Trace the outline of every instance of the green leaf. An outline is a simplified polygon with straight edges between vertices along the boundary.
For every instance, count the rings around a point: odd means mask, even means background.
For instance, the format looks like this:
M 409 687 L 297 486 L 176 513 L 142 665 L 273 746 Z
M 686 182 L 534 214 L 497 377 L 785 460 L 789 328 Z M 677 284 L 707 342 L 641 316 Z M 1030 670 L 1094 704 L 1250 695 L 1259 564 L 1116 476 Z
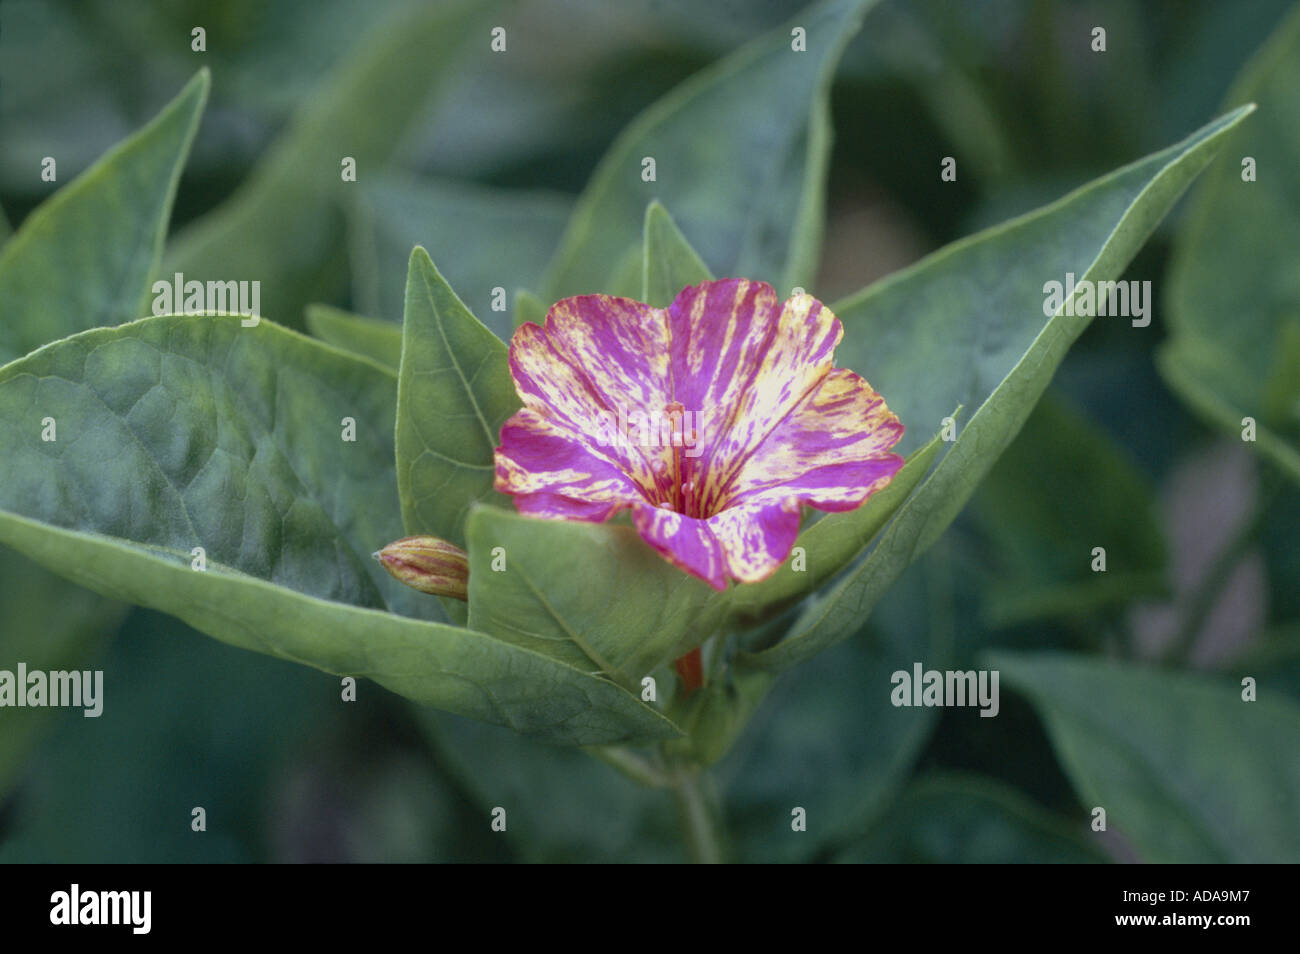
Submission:
M 505 501 L 493 488 L 495 470 L 494 453 L 502 425 L 520 406 L 508 368 L 506 346 L 470 312 L 438 271 L 424 249 L 417 247 L 410 256 L 397 405 L 396 458 L 403 521 L 408 534 L 431 534 L 465 547 L 465 520 L 474 501 Z
M 1043 864 L 1101 863 L 1109 860 L 1081 820 L 1073 825 L 1041 807 L 1014 788 L 992 779 L 964 773 L 946 773 L 924 776 L 913 783 L 874 825 L 867 836 L 847 846 L 832 859 L 838 863 Z
M 986 594 L 986 611 L 995 625 L 1007 625 L 1042 616 L 1081 614 L 1167 592 L 1164 536 L 1151 485 L 1106 433 L 1050 391 L 1039 403 L 1017 437 L 995 465 L 972 503 L 972 510 L 994 546 L 990 556 L 992 581 Z M 1092 571 L 1094 546 L 1106 549 L 1106 572 Z
M 977 409 L 930 475 L 900 509 L 872 552 L 854 571 L 808 607 L 785 641 L 746 660 L 764 668 L 785 669 L 853 633 L 900 572 L 939 537 L 1022 426 L 1063 356 L 1091 319 L 1055 314 L 1044 323 L 1045 282 L 1065 282 L 1067 273 L 1092 281 L 1117 279 L 1152 230 L 1249 110 L 1245 107 L 1218 119 L 1179 144 L 1101 178 L 1045 208 L 950 246 L 833 307 L 847 328 L 836 359 L 865 376 L 908 428 L 897 449 L 904 453 L 955 404 Z
M 29 671 L 81 670 L 97 648 L 102 637 L 119 626 L 128 608 L 64 580 L 7 547 L 0 547 L 0 604 L 6 617 L 0 635 L 0 669 L 14 671 L 19 662 L 25 662 Z M 51 719 L 54 709 L 6 707 L 0 710 L 0 799 L 11 788 L 23 761 Z
M 1209 422 L 1240 439 L 1246 416 L 1255 420 L 1256 439 L 1246 444 L 1283 467 L 1294 480 L 1300 481 L 1300 274 L 1295 267 L 1295 249 L 1300 246 L 1300 196 L 1295 187 L 1295 171 L 1300 164 L 1300 127 L 1294 119 L 1300 107 L 1300 10 L 1293 10 L 1233 85 L 1226 103 L 1258 102 L 1258 114 L 1235 142 L 1233 152 L 1211 170 L 1198 190 L 1176 242 L 1169 270 L 1171 337 L 1159 353 L 1158 366 L 1170 387 Z M 1255 181 L 1243 181 L 1245 158 L 1255 163 Z
M 12 233 L 12 228 L 4 212 L 2 207 L 0 207 L 0 246 L 2 246 Z
M 0 370 L 0 446 L 4 446 L 0 508 L 60 527 L 96 533 L 181 555 L 188 567 L 192 548 L 202 546 L 207 560 L 312 595 L 363 606 L 400 608 L 424 616 L 433 602 L 391 579 L 369 554 L 402 534 L 391 462 L 396 379 L 378 366 L 264 321 L 248 329 L 234 316 L 162 316 L 62 339 Z M 53 419 L 56 441 L 42 441 L 44 419 Z
M 396 321 L 404 314 L 403 282 L 411 249 L 418 244 L 428 249 L 444 273 L 452 277 L 459 294 L 498 336 L 508 340 L 512 331 L 511 311 L 493 308 L 497 287 L 507 292 L 538 285 L 557 245 L 573 202 L 568 198 L 550 193 L 489 188 L 454 180 L 417 180 L 386 176 L 363 184 L 350 225 L 354 284 L 364 311 Z
M 530 322 L 540 324 L 544 321 L 548 308 L 545 302 L 535 294 L 524 289 L 520 289 L 516 293 L 514 316 L 514 324 L 516 328 L 522 324 Z
M 0 540 L 68 578 L 106 595 L 170 613 L 220 640 L 333 672 L 366 676 L 408 698 L 561 742 L 582 744 L 674 736 L 672 725 L 615 685 L 482 634 L 378 611 L 384 605 L 414 613 L 436 613 L 436 602 L 391 580 L 367 553 L 401 534 L 391 444 L 395 383 L 384 369 L 267 322 L 244 329 L 236 316 L 165 316 L 71 336 L 0 370 Z M 58 422 L 57 441 L 40 440 L 40 419 L 48 415 Z M 205 547 L 206 570 L 194 569 L 194 546 Z M 345 417 L 355 421 L 354 441 L 343 440 Z
M 346 351 L 370 359 L 396 374 L 399 368 L 402 346 L 402 327 L 396 323 L 360 316 L 328 305 L 312 304 L 306 308 L 306 324 L 312 335 Z
M 663 205 L 656 200 L 646 207 L 643 243 L 643 284 L 641 301 L 660 308 L 668 307 L 680 291 L 687 287 L 712 279 L 713 275 L 683 235 Z
M 222 646 L 173 619 L 137 610 L 111 639 L 99 641 L 101 653 L 63 668 L 102 670 L 104 703 L 101 716 L 87 720 L 80 709 L 0 709 L 0 719 L 46 713 L 52 722 L 13 802 L 0 849 L 0 864 L 29 863 L 250 862 L 267 856 L 266 832 L 276 814 L 295 811 L 284 800 L 296 801 L 283 783 L 315 760 L 331 754 L 328 725 L 340 715 L 338 682 L 320 673 Z M 210 822 L 227 818 L 233 823 L 215 839 L 199 838 L 188 825 L 159 826 L 156 821 L 199 792 Z M 221 727 L 218 731 L 196 734 L 197 726 Z M 95 779 L 92 797 L 87 798 L 87 779 Z M 347 706 L 345 719 L 354 718 L 355 706 Z
M 1145 861 L 1157 863 L 1292 862 L 1300 856 L 1300 763 L 1292 757 L 1300 730 L 1300 707 L 1280 697 L 1243 701 L 1240 686 L 1204 677 L 1058 654 L 999 653 L 989 655 L 988 664 L 1001 672 L 1004 682 L 1028 697 L 1044 721 L 1058 755 L 1084 806 L 1104 806 L 1109 827 L 1123 832 Z
M 467 529 L 470 559 L 469 626 L 477 630 L 549 655 L 589 672 L 601 672 L 633 685 L 654 668 L 684 653 L 712 635 L 722 618 L 725 602 L 705 583 L 675 568 L 645 544 L 632 526 L 535 519 L 482 505 L 471 512 Z
M 202 69 L 148 125 L 115 147 L 29 215 L 15 235 L 0 250 L 0 365 L 49 342 L 92 327 L 121 324 L 149 313 L 149 280 L 157 267 L 180 173 L 206 101 L 209 85 L 208 72 Z
M 1288 438 L 1270 428 L 1265 418 L 1243 412 L 1256 401 L 1248 375 L 1230 364 L 1231 360 L 1214 342 L 1188 335 L 1175 335 L 1157 352 L 1156 363 L 1163 379 L 1179 397 L 1204 419 L 1218 428 L 1239 438 L 1246 433 L 1246 416 L 1254 419 L 1255 447 L 1290 476 L 1300 474 L 1300 452 Z
M 828 0 L 806 10 L 791 23 L 752 42 L 683 83 L 644 112 L 617 138 L 593 175 L 568 226 L 545 287 L 551 301 L 574 294 L 601 292 L 637 296 L 642 276 L 628 268 L 629 262 L 640 265 L 640 224 L 645 203 L 657 196 L 678 213 L 681 228 L 716 274 L 764 279 L 783 289 L 809 280 L 817 261 L 830 135 L 827 98 L 830 83 L 843 48 L 856 31 L 871 0 Z M 806 52 L 792 50 L 791 27 L 806 29 Z M 655 182 L 643 181 L 643 158 L 655 159 Z
M 434 88 L 450 75 L 456 54 L 468 46 L 467 38 L 491 5 L 461 1 L 404 6 L 368 34 L 346 61 L 294 116 L 287 131 L 229 200 L 181 232 L 168 250 L 164 278 L 181 271 L 187 279 L 260 281 L 262 314 L 292 316 L 296 322 L 308 302 L 331 298 L 342 291 L 346 282 L 344 200 L 352 197 L 351 191 L 393 159 L 405 133 L 419 117 Z M 358 183 L 342 180 L 343 158 L 355 159 Z

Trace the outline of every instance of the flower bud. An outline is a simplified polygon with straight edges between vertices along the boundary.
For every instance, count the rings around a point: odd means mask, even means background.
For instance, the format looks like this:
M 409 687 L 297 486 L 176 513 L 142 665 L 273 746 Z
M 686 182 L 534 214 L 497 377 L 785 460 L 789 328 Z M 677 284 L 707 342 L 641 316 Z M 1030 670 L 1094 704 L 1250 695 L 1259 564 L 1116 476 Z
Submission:
M 468 569 L 468 556 L 465 551 L 439 538 L 425 535 L 399 539 L 374 554 L 390 575 L 405 584 L 423 592 L 467 601 Z

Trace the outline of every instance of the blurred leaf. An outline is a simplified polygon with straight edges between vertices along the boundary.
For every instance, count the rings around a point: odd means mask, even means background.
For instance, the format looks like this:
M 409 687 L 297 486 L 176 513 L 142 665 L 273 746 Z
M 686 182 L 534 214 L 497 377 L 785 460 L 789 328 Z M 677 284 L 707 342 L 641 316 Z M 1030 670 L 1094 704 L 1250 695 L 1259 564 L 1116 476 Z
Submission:
M 786 669 L 851 634 L 906 565 L 932 544 L 961 510 L 977 484 L 1016 435 L 1063 356 L 1090 320 L 1058 314 L 1043 322 L 1045 281 L 1064 281 L 1067 271 L 1090 281 L 1117 279 L 1149 234 L 1229 133 L 1250 111 L 1243 108 L 1218 119 L 1179 144 L 1099 179 L 1044 209 L 950 246 L 833 307 L 847 328 L 836 357 L 870 381 L 908 428 L 896 450 L 905 453 L 954 405 L 978 409 L 930 475 L 901 508 L 875 548 L 854 572 L 809 606 L 786 640 L 747 661 L 765 668 Z
M 264 859 L 272 779 L 276 764 L 319 736 L 322 719 L 340 707 L 338 683 L 299 666 L 232 651 L 203 638 L 176 621 L 138 610 L 92 665 L 104 672 L 104 704 L 100 717 L 86 720 L 79 709 L 47 710 L 55 724 L 17 795 L 11 826 L 0 843 L 0 863 L 246 862 Z M 198 836 L 190 829 L 192 807 L 204 806 L 209 830 Z
M 174 614 L 217 639 L 338 673 L 364 675 L 408 698 L 569 743 L 586 744 L 674 734 L 668 723 L 618 687 L 478 633 L 376 611 L 386 605 L 410 613 L 436 614 L 436 602 L 395 582 L 365 553 L 401 535 L 391 444 L 395 381 L 377 366 L 263 321 L 253 331 L 233 316 L 164 316 L 71 337 L 0 369 L 0 508 L 0 540 L 70 579 L 110 596 Z M 39 440 L 39 418 L 45 414 L 58 420 L 60 441 Z M 206 549 L 206 571 L 191 569 L 194 546 Z M 340 440 L 348 417 L 355 421 L 355 441 Z
M 385 175 L 363 184 L 352 222 L 353 278 L 364 310 L 395 321 L 403 316 L 405 275 L 412 247 L 425 246 L 476 314 L 486 316 L 484 323 L 498 336 L 507 340 L 513 330 L 510 309 L 494 310 L 494 288 L 510 293 L 520 288 L 537 286 L 556 247 L 573 203 L 567 198 L 550 193 L 488 188 L 454 180 L 412 180 Z
M 313 304 L 306 307 L 306 324 L 310 333 L 321 340 L 354 354 L 370 359 L 396 375 L 400 364 L 402 341 L 402 330 L 399 324 L 361 316 L 327 305 Z
M 546 303 L 536 295 L 522 288 L 516 294 L 514 317 L 515 328 L 527 322 L 538 324 L 543 322 L 548 310 Z
M 631 526 L 531 518 L 488 506 L 472 510 L 468 524 L 470 563 L 469 619 L 471 628 L 551 656 L 590 673 L 600 671 L 634 685 L 652 669 L 702 643 L 721 622 L 725 599 L 703 582 L 672 566 L 643 542 Z M 499 557 L 505 562 L 504 571 L 493 568 Z
M 182 272 L 187 279 L 261 281 L 262 314 L 299 317 L 309 301 L 328 300 L 344 289 L 346 272 L 342 199 L 390 161 L 436 86 L 445 79 L 470 30 L 485 16 L 485 5 L 466 0 L 404 7 L 363 38 L 354 52 L 294 117 L 288 129 L 229 200 L 178 234 L 167 254 L 164 273 Z M 342 162 L 346 158 L 355 159 L 357 183 L 342 181 Z
M 1074 826 L 1042 808 L 1017 790 L 992 779 L 960 773 L 925 776 L 911 783 L 889 810 L 874 823 L 868 835 L 836 854 L 834 861 L 850 863 L 1033 864 L 1106 862 L 1109 858 L 1087 834 L 1087 826 L 1081 821 Z
M 942 547 L 909 569 L 879 605 L 866 632 L 780 677 L 731 753 L 715 770 L 727 794 L 728 825 L 736 834 L 735 850 L 742 861 L 787 861 L 814 859 L 831 846 L 865 831 L 869 819 L 882 810 L 905 780 L 940 715 L 936 708 L 895 707 L 891 702 L 892 674 L 922 660 L 927 668 L 942 667 L 952 651 L 951 586 Z M 807 831 L 792 832 L 792 808 L 806 809 Z
M 1243 702 L 1240 686 L 1191 675 L 1060 654 L 989 654 L 988 664 L 1001 672 L 1004 682 L 1028 697 L 1043 718 L 1061 761 L 1085 808 L 1105 807 L 1108 826 L 1122 831 L 1146 861 L 1159 863 L 1287 862 L 1300 857 L 1300 762 L 1288 756 L 1300 735 L 1300 706 L 1281 698 L 1262 695 L 1257 701 Z
M 129 608 L 64 580 L 7 547 L 0 547 L 0 608 L 5 622 L 0 634 L 0 668 L 13 672 L 21 661 L 32 671 L 84 670 L 104 634 L 117 628 Z M 7 706 L 0 710 L 0 800 L 13 784 L 24 759 L 55 712 L 49 708 L 20 708 Z M 79 709 L 76 717 L 84 718 Z
M 810 280 L 818 258 L 830 135 L 827 93 L 839 57 L 873 0 L 829 0 L 807 9 L 788 24 L 752 42 L 683 83 L 640 115 L 615 141 L 591 179 L 568 226 L 546 283 L 547 297 L 553 300 L 575 294 L 602 292 L 637 297 L 642 277 L 627 268 L 628 261 L 640 262 L 641 222 L 646 202 L 657 196 L 678 213 L 681 229 L 716 274 L 765 279 L 781 290 Z M 806 29 L 806 52 L 792 50 L 792 27 Z M 643 159 L 654 158 L 656 181 L 642 181 Z
M 482 811 L 482 823 L 486 829 L 492 808 L 503 807 L 507 814 L 507 836 L 523 860 L 531 862 L 581 862 L 652 863 L 685 861 L 670 796 L 664 791 L 642 786 L 580 750 L 551 747 L 499 728 L 426 710 L 415 713 L 445 763 L 455 768 Z
M 1263 631 L 1229 662 L 1227 670 L 1237 676 L 1249 676 L 1256 679 L 1257 689 L 1261 696 L 1275 696 L 1278 692 L 1300 704 L 1300 621 Z
M 1294 184 L 1300 156 L 1300 8 L 1295 8 L 1234 84 L 1227 103 L 1258 102 L 1258 112 L 1228 156 L 1209 173 L 1180 232 L 1169 271 L 1172 337 L 1159 353 L 1160 368 L 1170 386 L 1199 413 L 1216 426 L 1240 437 L 1245 417 L 1255 418 L 1259 438 L 1250 445 L 1285 468 L 1294 480 L 1300 481 L 1300 270 L 1295 269 L 1295 249 L 1300 246 L 1300 195 Z M 1247 156 L 1255 161 L 1257 181 L 1243 181 L 1243 163 Z
M 995 625 L 1005 625 L 1040 616 L 1075 615 L 1161 593 L 1167 588 L 1164 538 L 1151 486 L 1111 439 L 1076 410 L 1050 392 L 1043 397 L 1012 444 L 997 461 L 971 506 L 994 547 L 986 610 Z M 1105 572 L 1092 572 L 1092 548 L 1105 547 L 1107 564 Z
M 646 207 L 643 244 L 644 253 L 642 301 L 659 308 L 667 308 L 684 288 L 712 279 L 713 275 L 684 237 L 663 205 L 656 200 Z
M 410 254 L 397 407 L 396 463 L 403 521 L 408 534 L 432 534 L 464 548 L 466 517 L 475 501 L 505 501 L 494 489 L 495 451 L 502 424 L 520 407 L 508 366 L 506 345 L 474 317 L 433 264 L 425 250 L 418 247 Z
M 91 327 L 120 324 L 149 314 L 149 280 L 157 266 L 180 174 L 206 100 L 209 83 L 207 71 L 202 69 L 155 119 L 116 147 L 30 214 L 16 235 L 0 249 L 0 363 L 8 362 L 51 341 Z
M 12 228 L 4 212 L 2 207 L 0 207 L 0 248 L 5 243 L 12 233 Z

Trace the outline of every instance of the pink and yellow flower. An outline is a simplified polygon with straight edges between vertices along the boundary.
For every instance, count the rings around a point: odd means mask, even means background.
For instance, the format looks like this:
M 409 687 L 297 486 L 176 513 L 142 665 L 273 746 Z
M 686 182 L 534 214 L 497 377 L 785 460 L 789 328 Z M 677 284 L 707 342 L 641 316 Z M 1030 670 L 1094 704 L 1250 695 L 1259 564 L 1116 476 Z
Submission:
M 513 495 L 518 511 L 535 516 L 598 522 L 628 508 L 641 537 L 672 563 L 721 590 L 729 577 L 746 583 L 761 580 L 776 570 L 789 554 L 800 529 L 802 503 L 827 512 L 853 510 L 887 484 L 904 462 L 890 450 L 904 432 L 901 423 L 862 376 L 833 366 L 833 351 L 844 333 L 840 321 L 812 295 L 797 295 L 780 306 L 771 285 L 728 278 L 685 288 L 666 310 L 617 296 L 589 295 L 565 299 L 552 306 L 542 326 L 527 322 L 516 331 L 510 344 L 510 369 L 523 407 L 504 424 L 496 454 L 496 490 Z

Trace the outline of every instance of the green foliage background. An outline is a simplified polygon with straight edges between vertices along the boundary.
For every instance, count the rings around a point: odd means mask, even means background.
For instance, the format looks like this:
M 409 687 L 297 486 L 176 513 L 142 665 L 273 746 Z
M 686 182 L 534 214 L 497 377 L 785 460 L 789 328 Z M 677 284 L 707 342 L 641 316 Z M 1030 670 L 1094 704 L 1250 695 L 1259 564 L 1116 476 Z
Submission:
M 1030 376 L 951 453 L 1009 443 L 958 518 L 919 561 L 897 555 L 913 537 L 887 536 L 861 567 L 862 587 L 803 606 L 787 621 L 818 653 L 750 645 L 757 672 L 784 670 L 714 774 L 731 858 L 788 861 L 1300 861 L 1300 456 L 1300 288 L 1296 266 L 1300 15 L 1287 3 L 886 0 L 867 12 L 864 29 L 793 76 L 726 57 L 799 14 L 800 3 L 564 3 L 146 2 L 0 0 L 0 240 L 35 214 L 50 217 L 48 272 L 32 272 L 0 250 L 0 359 L 8 361 L 58 337 L 147 315 L 149 302 L 113 309 L 62 274 L 262 278 L 264 315 L 369 358 L 303 374 L 300 421 L 321 402 L 344 414 L 375 380 L 396 379 L 397 406 L 440 407 L 458 397 L 413 386 L 396 326 L 460 329 L 453 353 L 499 362 L 501 347 L 452 315 L 466 306 L 500 337 L 555 296 L 594 289 L 665 298 L 676 274 L 742 274 L 810 289 L 846 319 L 843 362 L 864 372 L 908 423 L 906 452 L 919 452 L 958 403 L 964 425 L 1021 353 L 998 348 L 1038 320 L 1043 268 L 1089 240 L 1086 195 L 1060 214 L 862 290 L 948 243 L 1036 208 L 1178 141 L 1244 102 L 1259 103 L 1180 206 L 1159 224 L 1122 277 L 1153 281 L 1156 313 L 1148 329 L 1100 318 L 1074 342 L 1034 413 Z M 0 663 L 106 669 L 106 714 L 0 710 L 0 861 L 455 860 L 684 860 L 672 800 L 581 752 L 417 705 L 368 681 L 347 705 L 333 676 L 212 641 L 154 605 L 206 626 L 237 596 L 188 594 L 183 554 L 164 598 L 123 592 L 136 609 L 72 586 L 9 549 L 0 552 Z M 392 491 L 361 526 L 336 527 L 340 550 L 432 520 L 460 541 L 514 534 L 519 517 L 459 507 L 478 485 L 470 465 L 457 501 L 399 508 L 398 497 L 445 435 L 400 427 L 372 447 L 376 469 L 398 456 Z M 1001 714 L 892 707 L 888 676 L 918 661 L 934 669 L 996 666 L 1003 674 Z M 181 89 L 139 183 L 100 170 L 113 189 L 68 242 L 49 198 L 165 108 Z M 658 197 L 701 257 L 642 274 L 641 239 L 673 255 L 673 222 L 619 193 L 620 163 L 644 144 L 699 164 L 660 165 Z M 307 554 L 283 567 L 308 594 L 440 620 L 447 614 L 359 566 L 346 593 L 314 591 Z M 893 526 L 937 535 L 984 465 L 934 471 Z M 523 536 L 519 556 L 575 614 L 590 594 Z M 533 596 L 523 589 L 471 600 L 470 624 L 504 633 Z M 656 634 L 669 647 L 707 610 L 704 593 L 675 596 Z M 331 499 L 375 478 L 348 472 L 318 475 L 305 525 L 323 522 Z M 294 369 L 287 331 L 249 360 L 263 389 Z M 368 610 L 330 617 L 307 595 L 295 611 L 333 634 L 366 631 Z M 168 209 L 131 198 L 177 177 L 166 249 L 150 244 Z M 14 371 L 0 373 L 0 432 L 29 395 Z M 188 344 L 180 324 L 164 347 L 199 366 L 221 327 Z M 574 526 L 570 553 L 598 553 L 611 537 Z M 446 277 L 461 302 L 428 285 L 413 303 L 407 274 Z M 51 348 L 36 359 L 71 381 L 76 354 Z M 105 550 L 81 569 L 108 578 L 129 558 Z M 329 649 L 339 671 L 361 671 L 343 635 Z M 1239 441 L 1241 416 L 1259 407 L 1258 448 Z M 394 635 L 375 655 L 408 662 L 411 642 Z M 358 157 L 358 183 L 340 186 L 337 154 Z M 262 636 L 293 659 L 292 625 Z M 488 52 L 488 28 L 506 25 L 508 53 Z M 488 811 L 508 806 L 509 834 L 489 832 Z M 1242 188 L 1242 155 L 1259 159 L 1259 182 Z M 739 78 L 716 89 L 693 77 L 704 69 Z M 472 654 L 447 627 L 437 652 Z M 957 157 L 958 181 L 939 182 L 940 157 Z M 1244 675 L 1259 680 L 1259 702 L 1238 701 Z M 1108 573 L 1090 572 L 1090 549 L 1107 547 Z M 1093 25 L 1107 27 L 1107 53 L 1088 50 Z M 807 808 L 808 832 L 790 832 L 791 806 Z M 1129 174 L 1134 192 L 1171 156 Z M 1088 830 L 1095 805 L 1106 806 L 1110 832 Z M 190 831 L 191 806 L 206 807 L 208 832 Z M 45 155 L 58 158 L 58 183 L 38 178 Z M 509 413 L 511 395 L 486 395 L 495 418 Z M 192 26 L 207 28 L 207 53 L 189 50 Z M 20 455 L 7 453 L 0 472 L 15 487 Z M 508 288 L 511 311 L 489 307 L 496 284 Z M 746 124 L 758 102 L 783 122 Z M 755 605 L 789 598 L 779 578 Z M 236 401 L 186 384 L 216 409 Z M 661 123 L 665 95 L 687 118 Z M 114 445 L 107 418 L 96 430 L 106 455 Z M 582 580 L 613 569 L 590 556 Z M 831 21 L 850 3 L 809 14 Z M 391 323 L 358 326 L 350 312 Z

